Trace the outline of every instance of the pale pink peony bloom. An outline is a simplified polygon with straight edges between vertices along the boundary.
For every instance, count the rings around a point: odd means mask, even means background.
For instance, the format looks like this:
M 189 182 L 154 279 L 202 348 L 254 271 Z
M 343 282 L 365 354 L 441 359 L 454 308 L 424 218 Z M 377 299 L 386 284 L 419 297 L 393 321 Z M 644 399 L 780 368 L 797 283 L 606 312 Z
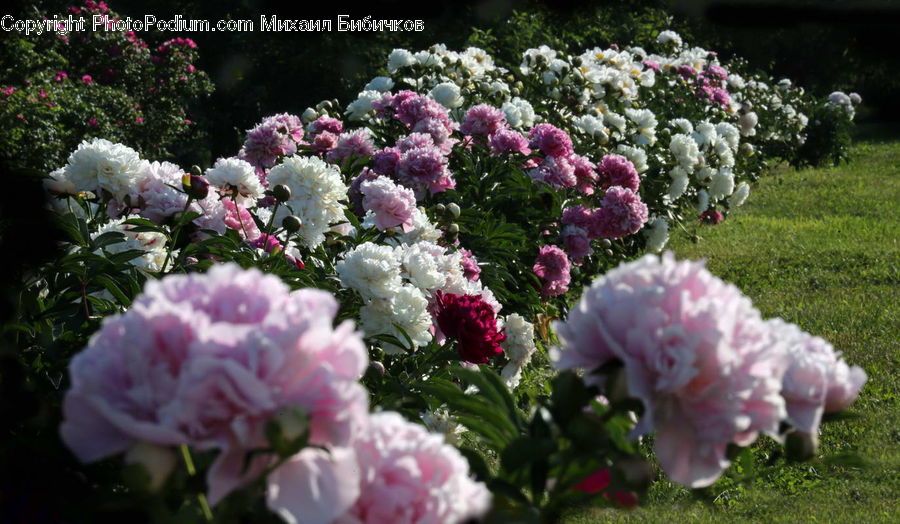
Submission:
M 326 157 L 329 162 L 338 163 L 346 159 L 355 157 L 360 158 L 371 157 L 375 150 L 374 144 L 369 130 L 364 128 L 351 132 L 344 133 L 339 136 L 336 144 L 333 148 L 329 150 Z
M 413 149 L 435 147 L 435 142 L 432 136 L 427 133 L 415 133 L 415 132 L 397 140 L 396 147 L 401 153 Z
M 491 496 L 485 485 L 470 478 L 468 462 L 455 448 L 445 443 L 443 434 L 430 433 L 421 425 L 409 422 L 393 411 L 370 415 L 368 428 L 354 442 L 360 475 L 359 497 L 350 509 L 335 522 L 345 524 L 418 523 L 429 524 L 458 523 L 483 516 L 490 508 Z
M 501 129 L 489 136 L 488 141 L 492 154 L 499 155 L 507 153 L 518 153 L 526 156 L 531 154 L 531 150 L 528 146 L 528 141 L 520 132 L 509 129 Z
M 777 318 L 767 321 L 775 335 L 787 345 L 788 368 L 784 376 L 782 394 L 786 402 L 788 421 L 794 428 L 809 434 L 816 434 L 823 413 L 839 411 L 847 408 L 856 398 L 867 379 L 866 373 L 859 367 L 849 367 L 829 343 L 823 339 L 804 332 L 798 327 Z
M 650 254 L 632 263 L 625 263 L 595 280 L 569 314 L 568 320 L 554 324 L 562 346 L 551 353 L 557 369 L 582 369 L 587 381 L 602 386 L 603 378 L 591 372 L 611 360 L 623 362 L 629 395 L 641 400 L 646 411 L 631 434 L 636 437 L 656 430 L 655 447 L 657 458 L 668 476 L 678 483 L 695 488 L 711 485 L 730 463 L 725 455 L 729 443 L 748 446 L 761 431 L 775 436 L 786 413 L 780 390 L 786 364 L 785 351 L 751 303 L 737 288 L 716 278 L 699 263 L 687 261 L 676 262 L 670 252 L 660 258 Z
M 140 441 L 169 447 L 185 443 L 201 450 L 221 450 L 207 475 L 211 504 L 258 475 L 274 458 L 261 453 L 244 466 L 246 451 L 267 446 L 263 428 L 269 420 L 287 410 L 298 410 L 308 416 L 311 445 L 345 447 L 365 423 L 368 396 L 358 381 L 368 362 L 363 341 L 350 322 L 331 327 L 339 305 L 329 293 L 308 289 L 292 292 L 279 278 L 230 264 L 213 267 L 207 274 L 173 275 L 149 283 L 125 314 L 108 317 L 83 352 L 75 356 L 70 365 L 72 386 L 64 400 L 63 442 L 85 463 L 120 453 Z
M 437 148 L 417 148 L 403 153 L 397 165 L 398 180 L 405 186 L 415 190 L 417 196 L 424 195 L 425 189 L 429 190 L 432 195 L 455 187 L 455 183 L 451 177 L 447 167 L 447 159 Z
M 376 227 L 383 231 L 400 225 L 405 233 L 414 227 L 413 215 L 416 208 L 416 198 L 412 190 L 396 184 L 390 179 L 381 175 L 373 180 L 363 181 L 360 185 L 360 191 L 363 196 L 362 205 L 365 211 L 371 211 L 374 215 L 374 222 Z
M 529 174 L 533 180 L 544 182 L 557 189 L 575 187 L 577 180 L 575 173 L 575 168 L 570 161 L 568 157 L 563 157 L 547 156 L 538 167 L 531 170 Z

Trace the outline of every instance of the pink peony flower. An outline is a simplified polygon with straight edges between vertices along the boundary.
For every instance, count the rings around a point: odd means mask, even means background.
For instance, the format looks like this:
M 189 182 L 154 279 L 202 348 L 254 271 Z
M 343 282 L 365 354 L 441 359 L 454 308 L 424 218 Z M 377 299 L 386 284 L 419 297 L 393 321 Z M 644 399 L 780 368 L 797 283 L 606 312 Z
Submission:
M 213 267 L 207 274 L 173 275 L 149 283 L 125 314 L 108 317 L 87 347 L 70 362 L 71 388 L 64 397 L 62 439 L 82 462 L 91 462 L 119 453 L 140 442 L 169 446 L 188 444 L 200 450 L 221 449 L 207 476 L 210 501 L 213 505 L 233 489 L 253 479 L 274 458 L 266 454 L 255 454 L 244 471 L 246 451 L 266 446 L 265 423 L 288 410 L 298 410 L 308 417 L 310 444 L 343 447 L 365 425 L 368 395 L 357 382 L 368 362 L 362 339 L 349 321 L 332 328 L 338 305 L 330 294 L 313 288 L 292 292 L 279 278 L 229 264 Z
M 341 134 L 338 138 L 336 145 L 328 152 L 326 157 L 329 162 L 337 163 L 350 158 L 363 158 L 372 156 L 375 150 L 374 145 L 370 133 L 368 129 L 360 129 L 355 131 Z
M 570 224 L 583 229 L 589 232 L 593 226 L 594 222 L 593 210 L 585 206 L 579 205 L 564 208 L 561 220 L 562 224 Z
M 500 344 L 507 336 L 498 330 L 495 310 L 483 297 L 472 295 L 460 295 L 436 291 L 433 309 L 433 316 L 442 336 L 456 340 L 458 353 L 464 361 L 476 364 L 483 364 L 504 352 Z
M 594 222 L 593 226 L 595 236 L 614 239 L 621 238 L 635 233 L 641 229 L 648 219 L 649 215 L 647 206 L 641 201 L 639 196 L 629 189 L 618 186 L 612 186 L 607 190 L 601 203 L 602 207 L 594 212 Z
M 531 170 L 529 174 L 533 180 L 544 182 L 557 189 L 573 187 L 577 184 L 577 179 L 575 173 L 575 168 L 567 157 L 563 157 L 547 156 L 538 167 Z
M 396 147 L 401 153 L 413 149 L 434 147 L 435 143 L 433 137 L 427 133 L 415 133 L 415 132 L 397 140 Z
M 458 250 L 462 257 L 461 263 L 465 279 L 471 281 L 475 281 L 479 280 L 481 270 L 476 259 L 470 250 L 462 248 Z
M 641 400 L 646 411 L 632 432 L 633 438 L 656 430 L 655 449 L 660 464 L 672 480 L 693 488 L 711 485 L 729 464 L 725 453 L 729 443 L 745 446 L 753 442 L 761 431 L 775 436 L 786 411 L 780 389 L 786 363 L 783 349 L 750 301 L 735 288 L 710 274 L 701 263 L 675 261 L 670 252 L 660 258 L 650 255 L 619 267 L 596 279 L 569 313 L 567 321 L 554 324 L 562 346 L 551 353 L 557 369 L 585 369 L 587 382 L 602 386 L 604 378 L 591 372 L 611 360 L 622 361 L 629 395 Z
M 275 165 L 278 157 L 292 155 L 297 152 L 297 145 L 301 143 L 304 135 L 301 120 L 296 116 L 285 113 L 267 117 L 258 125 L 247 131 L 247 137 L 243 146 L 238 154 L 238 158 L 245 160 L 258 169 L 265 169 Z
M 703 224 L 712 225 L 716 225 L 723 221 L 725 217 L 722 212 L 714 208 L 711 208 L 700 214 L 698 218 Z
M 397 184 L 387 177 L 379 176 L 373 180 L 363 181 L 360 185 L 360 191 L 363 196 L 362 205 L 365 211 L 373 213 L 375 226 L 382 231 L 398 226 L 402 227 L 403 231 L 410 231 L 414 226 L 413 214 L 416 208 L 416 199 L 413 191 Z
M 354 476 L 347 467 L 347 477 L 360 479 L 356 488 L 346 490 L 350 494 L 360 494 L 348 510 L 334 521 L 344 524 L 419 523 L 460 523 L 483 516 L 489 510 L 491 497 L 485 485 L 470 478 L 468 463 L 458 450 L 445 442 L 442 434 L 429 432 L 421 425 L 410 422 L 394 412 L 382 412 L 370 416 L 368 429 L 353 443 L 358 471 Z M 343 485 L 343 475 L 319 473 L 328 489 L 322 490 L 325 499 L 336 500 L 336 505 L 343 506 L 343 497 L 338 488 Z M 284 510 L 294 517 L 291 522 L 313 520 L 306 505 L 296 503 L 296 499 L 305 500 L 306 496 L 296 497 L 282 497 Z M 294 475 L 294 480 L 307 491 L 308 478 L 313 475 Z M 337 468 L 305 468 L 310 472 L 329 472 Z M 297 486 L 286 485 L 292 493 Z
M 568 225 L 563 228 L 561 236 L 565 250 L 573 261 L 578 265 L 582 258 L 592 253 L 591 240 L 586 230 L 582 228 L 572 225 Z
M 260 231 L 248 210 L 243 206 L 234 202 L 230 197 L 220 199 L 226 211 L 224 221 L 227 227 L 236 231 L 243 239 L 250 241 L 255 240 L 261 235 Z
M 466 135 L 477 135 L 488 136 L 502 129 L 507 127 L 505 114 L 499 109 L 486 104 L 480 104 L 471 108 L 467 111 L 459 130 Z
M 323 131 L 314 135 L 311 145 L 314 151 L 319 154 L 326 153 L 335 147 L 338 141 L 338 135 L 335 134 L 328 131 Z
M 844 410 L 854 401 L 867 379 L 865 371 L 855 365 L 851 369 L 827 341 L 804 332 L 794 325 L 777 318 L 767 322 L 777 338 L 786 344 L 788 365 L 783 381 L 782 394 L 786 402 L 787 420 L 793 427 L 803 432 L 814 435 L 818 433 L 818 429 L 823 413 Z
M 398 180 L 404 185 L 416 191 L 418 195 L 427 189 L 433 194 L 456 187 L 447 168 L 447 158 L 442 155 L 441 151 L 435 148 L 420 148 L 410 150 L 402 154 L 397 166 Z
M 636 193 L 640 184 L 640 178 L 634 165 L 629 159 L 624 156 L 615 154 L 609 154 L 604 156 L 598 168 L 601 184 L 604 189 L 614 186 L 619 186 L 627 188 Z
M 594 193 L 594 185 L 599 179 L 598 175 L 595 171 L 596 167 L 588 158 L 574 154 L 569 157 L 569 161 L 572 165 L 574 169 L 574 173 L 576 180 L 576 189 L 580 192 L 586 195 L 590 195 Z
M 82 82 L 86 84 L 89 84 L 93 82 L 91 75 L 88 75 L 86 74 L 81 77 Z
M 543 123 L 535 125 L 529 133 L 530 145 L 531 149 L 538 149 L 547 156 L 562 157 L 567 157 L 573 154 L 573 147 L 571 139 L 566 132 L 550 124 Z
M 404 151 L 397 148 L 386 148 L 375 152 L 372 157 L 372 165 L 371 169 L 375 172 L 382 175 L 389 176 L 395 175 L 397 166 Z
M 359 216 L 365 215 L 365 210 L 363 206 L 363 195 L 361 191 L 361 187 L 362 183 L 379 178 L 379 173 L 371 169 L 364 167 L 358 176 L 354 177 L 348 189 L 348 197 L 354 212 Z
M 489 136 L 488 142 L 490 149 L 493 154 L 498 155 L 513 153 L 521 154 L 526 156 L 531 154 L 531 150 L 528 146 L 528 140 L 519 132 L 509 129 L 501 129 Z
M 567 292 L 570 281 L 570 262 L 565 252 L 557 246 L 553 245 L 546 245 L 541 248 L 538 256 L 533 267 L 533 270 L 537 276 L 541 278 L 544 282 L 541 292 L 546 297 L 558 296 Z
M 322 132 L 326 132 L 338 135 L 342 133 L 344 129 L 343 124 L 341 121 L 335 118 L 326 116 L 322 116 L 311 122 L 308 127 L 309 132 L 314 135 L 318 134 Z

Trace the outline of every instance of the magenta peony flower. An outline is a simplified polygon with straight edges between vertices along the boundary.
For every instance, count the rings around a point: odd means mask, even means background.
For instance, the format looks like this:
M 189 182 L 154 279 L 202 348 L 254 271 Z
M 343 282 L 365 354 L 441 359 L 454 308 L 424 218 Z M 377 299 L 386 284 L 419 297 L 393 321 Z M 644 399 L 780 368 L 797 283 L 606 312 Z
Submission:
M 372 170 L 379 174 L 387 176 L 394 176 L 403 151 L 395 147 L 396 148 L 385 148 L 373 153 L 372 160 Z
M 328 131 L 323 131 L 314 135 L 311 145 L 313 150 L 318 154 L 326 153 L 337 146 L 339 136 Z
M 576 189 L 580 192 L 586 195 L 590 195 L 594 193 L 594 184 L 598 181 L 599 177 L 595 170 L 596 166 L 588 158 L 574 154 L 569 157 L 569 161 L 573 166 L 576 179 Z
M 733 286 L 725 283 L 708 272 L 701 263 L 675 261 L 670 252 L 660 258 L 650 255 L 619 267 L 596 279 L 569 313 L 568 320 L 554 324 L 563 347 L 551 351 L 557 369 L 584 369 L 586 381 L 602 386 L 603 378 L 591 372 L 611 360 L 622 361 L 629 395 L 641 400 L 646 411 L 632 432 L 633 438 L 656 430 L 655 449 L 660 464 L 672 480 L 694 488 L 711 485 L 729 464 L 726 454 L 727 444 L 750 445 L 761 431 L 775 436 L 786 413 L 780 390 L 786 362 L 783 348 L 751 303 Z
M 427 189 L 433 194 L 456 187 L 447 168 L 447 159 L 437 148 L 420 148 L 410 150 L 402 154 L 397 166 L 397 174 L 399 182 L 416 191 L 418 195 Z
M 413 191 L 397 184 L 387 177 L 380 176 L 373 180 L 363 181 L 360 185 L 360 191 L 363 196 L 362 205 L 365 211 L 373 213 L 375 226 L 382 231 L 401 225 L 404 232 L 411 230 L 414 226 L 413 214 L 416 209 L 416 199 Z
M 464 361 L 476 364 L 483 364 L 504 352 L 500 344 L 507 336 L 498 330 L 495 310 L 481 296 L 469 295 L 460 295 L 436 291 L 433 315 L 441 335 L 456 340 L 458 353 Z
M 535 274 L 542 279 L 544 283 L 541 291 L 543 296 L 548 297 L 557 296 L 563 294 L 568 291 L 568 285 L 570 282 L 570 262 L 565 252 L 557 246 L 553 245 L 548 245 L 542 247 L 533 267 Z
M 326 116 L 322 116 L 311 122 L 308 127 L 309 132 L 314 135 L 324 132 L 328 132 L 335 135 L 340 135 L 344 130 L 343 123 L 339 120 L 335 118 Z
M 657 73 L 661 72 L 660 71 L 660 67 L 659 63 L 653 60 L 648 59 L 646 60 L 641 61 L 641 64 Z
M 432 99 L 414 93 L 407 95 L 401 92 L 394 98 L 393 105 L 396 111 L 395 117 L 411 129 L 422 120 L 432 119 L 441 122 L 446 129 L 451 129 L 449 114 L 447 109 Z
M 538 167 L 531 170 L 529 174 L 533 180 L 540 181 L 548 184 L 557 189 L 573 187 L 577 184 L 577 179 L 575 173 L 575 168 L 567 157 L 561 157 L 547 156 Z
M 565 250 L 569 256 L 576 264 L 580 264 L 582 257 L 592 254 L 591 240 L 586 230 L 582 228 L 573 225 L 569 225 L 563 228 L 561 236 Z
M 450 138 L 450 135 L 455 128 L 456 124 L 446 120 L 442 120 L 435 118 L 425 118 L 416 123 L 412 128 L 413 133 L 420 133 L 430 135 L 436 147 L 440 149 L 442 153 L 446 155 L 450 153 L 454 145 L 458 140 Z
M 257 239 L 261 233 L 248 210 L 243 206 L 234 202 L 230 197 L 220 199 L 226 211 L 224 218 L 225 225 L 229 228 L 235 230 L 244 239 L 250 241 Z
M 634 165 L 629 159 L 622 155 L 612 154 L 608 154 L 603 157 L 598 168 L 601 184 L 604 189 L 614 186 L 619 186 L 627 188 L 636 193 L 640 184 L 640 177 Z
M 618 186 L 612 186 L 607 190 L 601 203 L 601 208 L 594 212 L 593 232 L 600 237 L 614 239 L 621 238 L 635 233 L 641 229 L 648 219 L 649 215 L 647 206 L 641 201 L 639 196 L 629 189 Z
M 413 149 L 434 147 L 435 143 L 433 137 L 427 133 L 410 133 L 409 135 L 397 140 L 396 147 L 401 153 Z
M 488 136 L 498 131 L 507 127 L 505 114 L 499 109 L 486 104 L 480 104 L 471 108 L 467 111 L 459 130 L 466 135 L 477 135 Z
M 238 158 L 245 160 L 258 169 L 265 169 L 275 165 L 279 156 L 294 155 L 297 151 L 297 145 L 302 143 L 303 129 L 301 120 L 296 116 L 285 113 L 267 117 L 258 125 L 247 131 L 247 137 L 243 146 L 238 154 Z
M 460 523 L 483 516 L 490 507 L 491 496 L 485 485 L 470 478 L 468 463 L 455 447 L 445 443 L 443 434 L 429 432 L 422 425 L 409 422 L 395 412 L 385 412 L 370 415 L 368 429 L 354 443 L 360 475 L 359 497 L 347 513 L 337 519 L 338 523 L 370 524 L 393 523 Z
M 488 143 L 492 154 L 498 155 L 512 153 L 517 153 L 527 156 L 531 154 L 531 150 L 528 146 L 528 140 L 519 132 L 509 129 L 501 129 L 489 136 Z
M 368 129 L 360 129 L 355 131 L 341 134 L 338 138 L 336 145 L 328 151 L 326 158 L 329 162 L 338 163 L 346 159 L 354 157 L 359 158 L 368 157 L 372 156 L 375 150 L 373 141 Z
M 698 218 L 703 224 L 712 225 L 716 225 L 723 221 L 725 217 L 722 212 L 714 208 L 711 208 L 700 214 Z
M 696 75 L 696 71 L 693 67 L 689 65 L 684 64 L 676 67 L 675 70 L 676 73 L 686 80 L 695 76 Z
M 562 224 L 570 224 L 583 229 L 589 232 L 595 222 L 594 219 L 593 210 L 585 206 L 579 205 L 564 208 L 561 220 Z
M 571 139 L 566 132 L 550 124 L 542 123 L 534 126 L 529 133 L 530 145 L 531 149 L 538 149 L 547 156 L 562 157 L 567 157 L 573 154 L 573 147 Z
M 346 446 L 365 423 L 368 395 L 357 382 L 367 365 L 367 354 L 361 338 L 349 321 L 332 328 L 338 304 L 329 293 L 309 288 L 293 292 L 276 277 L 230 264 L 213 267 L 207 274 L 171 275 L 159 281 L 151 281 L 125 314 L 108 317 L 83 352 L 75 356 L 70 365 L 72 386 L 64 398 L 62 439 L 82 462 L 91 462 L 119 453 L 140 442 L 169 446 L 188 444 L 200 450 L 221 449 L 207 477 L 211 504 L 260 473 L 274 458 L 263 453 L 244 463 L 248 450 L 266 447 L 265 423 L 288 410 L 298 410 L 308 417 L 311 445 Z

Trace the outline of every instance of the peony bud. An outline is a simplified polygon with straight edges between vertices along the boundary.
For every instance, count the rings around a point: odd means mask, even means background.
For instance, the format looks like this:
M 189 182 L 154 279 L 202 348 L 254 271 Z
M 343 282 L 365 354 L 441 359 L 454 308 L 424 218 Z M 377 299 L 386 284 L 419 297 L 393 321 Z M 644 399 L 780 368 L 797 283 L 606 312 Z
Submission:
M 455 203 L 452 203 L 447 206 L 447 209 L 450 213 L 453 218 L 459 218 L 461 211 L 460 207 Z
M 140 464 L 148 474 L 150 478 L 150 491 L 157 491 L 164 483 L 176 466 L 176 456 L 170 448 L 144 442 L 139 442 L 130 448 L 125 457 L 125 464 Z
M 385 369 L 384 364 L 378 361 L 372 361 L 369 365 L 364 375 L 374 378 L 379 378 L 383 377 L 385 373 Z
M 448 227 L 448 232 L 452 234 L 458 234 L 459 232 L 459 228 L 458 224 L 454 223 L 451 223 Z
M 443 204 L 437 204 L 434 209 L 436 214 L 440 215 L 446 212 L 447 207 Z
M 318 117 L 318 113 L 311 107 L 309 107 L 302 113 L 301 118 L 302 122 L 307 124 L 313 121 Z
M 278 202 L 283 203 L 291 199 L 291 192 L 290 187 L 283 184 L 279 184 L 274 186 L 272 190 L 272 194 Z
M 202 176 L 194 174 L 184 174 L 182 177 L 182 188 L 184 192 L 194 199 L 199 200 L 205 199 L 209 191 L 209 182 Z
M 287 440 L 292 441 L 308 433 L 310 429 L 309 418 L 297 407 L 284 407 L 278 411 L 274 417 L 280 428 L 282 436 Z
M 301 220 L 295 216 L 290 215 L 285 217 L 282 221 L 282 225 L 287 232 L 292 233 L 298 232 L 302 225 Z

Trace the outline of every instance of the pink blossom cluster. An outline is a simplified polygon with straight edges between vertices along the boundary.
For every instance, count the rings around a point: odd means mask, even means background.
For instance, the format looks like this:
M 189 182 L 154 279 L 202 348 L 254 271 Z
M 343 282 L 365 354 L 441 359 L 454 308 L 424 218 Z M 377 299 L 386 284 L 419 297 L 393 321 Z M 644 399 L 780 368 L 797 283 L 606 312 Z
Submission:
M 238 155 L 239 158 L 248 162 L 256 168 L 257 172 L 261 177 L 261 182 L 265 179 L 264 170 L 276 165 L 278 157 L 292 155 L 297 152 L 297 145 L 302 144 L 304 135 L 303 127 L 300 117 L 284 113 L 267 117 L 260 123 L 253 128 L 247 131 L 247 137 Z
M 479 104 L 469 109 L 466 113 L 459 131 L 466 135 L 479 135 L 485 137 L 492 135 L 498 131 L 508 127 L 504 113 L 499 109 L 486 104 Z
M 401 122 L 413 132 L 430 134 L 435 146 L 440 148 L 445 154 L 449 152 L 454 142 L 450 137 L 458 125 L 451 120 L 447 109 L 433 99 L 408 90 L 404 90 L 395 94 L 385 93 L 380 100 L 376 100 L 373 104 L 377 114 L 385 118 L 395 118 Z
M 326 153 L 326 158 L 329 162 L 336 163 L 340 163 L 345 160 L 355 158 L 366 158 L 372 156 L 375 150 L 374 143 L 368 130 L 364 128 L 355 131 L 343 133 L 338 136 L 335 145 Z
M 268 446 L 264 431 L 267 421 L 298 411 L 306 417 L 310 444 L 331 447 L 347 446 L 366 423 L 367 394 L 358 381 L 367 364 L 367 354 L 361 338 L 350 321 L 332 326 L 339 305 L 330 294 L 309 288 L 293 292 L 277 277 L 231 264 L 213 267 L 208 274 L 174 275 L 149 283 L 125 314 L 108 317 L 85 350 L 74 357 L 69 368 L 72 385 L 63 402 L 62 440 L 85 463 L 120 453 L 141 442 L 165 447 L 186 444 L 200 450 L 221 450 L 207 475 L 210 502 L 214 504 L 234 489 L 256 478 L 275 458 L 266 454 L 255 454 L 245 463 L 246 452 Z
M 362 206 L 365 211 L 373 213 L 375 226 L 381 231 L 399 226 L 405 231 L 412 230 L 414 223 L 413 217 L 416 206 L 416 199 L 413 191 L 395 183 L 390 178 L 383 176 L 379 176 L 372 180 L 366 180 L 360 183 L 359 188 L 362 198 Z
M 541 290 L 542 296 L 549 297 L 563 294 L 568 291 L 568 285 L 570 282 L 570 273 L 571 265 L 567 253 L 557 246 L 553 245 L 546 245 L 541 248 L 535 262 L 533 269 L 535 273 L 544 282 Z
M 376 151 L 372 155 L 371 169 L 374 173 L 392 178 L 407 188 L 413 189 L 417 197 L 421 198 L 427 191 L 434 194 L 456 187 L 448 166 L 448 159 L 444 150 L 436 146 L 431 134 L 414 132 L 397 140 L 395 147 L 389 147 Z M 351 199 L 353 191 L 351 186 Z
M 657 459 L 670 478 L 691 488 L 711 485 L 730 463 L 726 454 L 729 443 L 747 447 L 762 432 L 779 439 L 779 424 L 795 414 L 797 425 L 811 430 L 809 422 L 827 404 L 828 392 L 834 390 L 835 408 L 845 407 L 854 399 L 866 377 L 862 371 L 837 365 L 833 352 L 805 336 L 785 337 L 783 329 L 773 329 L 737 288 L 718 279 L 705 269 L 702 262 L 676 261 L 670 252 L 660 257 L 650 254 L 634 262 L 624 264 L 595 280 L 565 321 L 554 326 L 563 345 L 551 354 L 557 369 L 584 369 L 586 381 L 602 386 L 606 377 L 591 372 L 612 361 L 621 362 L 629 396 L 641 399 L 645 411 L 632 433 L 633 438 L 656 430 L 654 442 Z M 832 366 L 816 367 L 820 356 Z M 803 355 L 799 358 L 788 357 L 791 352 Z
M 583 257 L 591 253 L 591 241 L 599 238 L 614 239 L 622 238 L 640 231 L 649 219 L 649 209 L 641 200 L 637 192 L 623 186 L 612 186 L 606 189 L 599 208 L 591 209 L 582 205 L 571 206 L 564 209 L 561 220 L 563 226 L 561 237 L 567 253 L 578 264 Z
M 622 155 L 612 154 L 608 154 L 603 157 L 597 169 L 601 186 L 606 189 L 612 186 L 620 186 L 629 189 L 634 192 L 638 191 L 640 183 L 640 177 L 634 165 L 629 159 Z

